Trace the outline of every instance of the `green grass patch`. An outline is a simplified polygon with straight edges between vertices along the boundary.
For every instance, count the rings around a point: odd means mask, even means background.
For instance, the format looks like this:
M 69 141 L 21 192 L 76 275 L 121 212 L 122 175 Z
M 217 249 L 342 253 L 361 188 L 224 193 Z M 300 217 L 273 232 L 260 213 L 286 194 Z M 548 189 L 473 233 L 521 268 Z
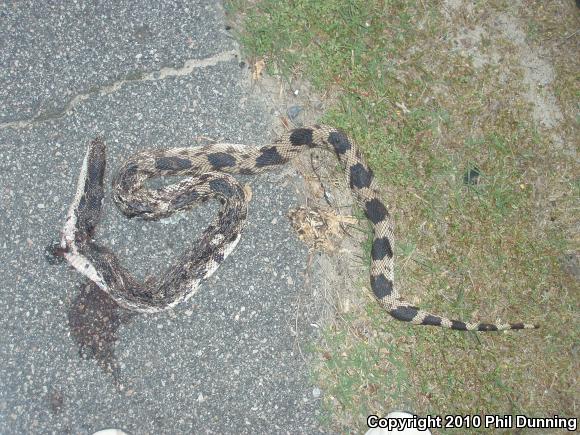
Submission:
M 549 57 L 558 73 L 552 87 L 565 116 L 557 132 L 565 145 L 578 138 L 578 64 L 557 40 L 545 38 L 555 31 L 572 33 L 577 27 L 572 17 L 563 17 L 556 7 L 536 2 L 523 9 L 505 1 L 475 2 L 472 12 L 449 18 L 441 2 L 381 0 L 228 0 L 225 6 L 239 26 L 239 38 L 249 60 L 265 59 L 269 73 L 288 79 L 308 80 L 321 92 L 331 96 L 332 106 L 320 121 L 345 129 L 357 140 L 383 189 L 396 221 L 397 282 L 402 294 L 429 310 L 456 318 L 511 321 L 532 320 L 542 324 L 541 330 L 518 333 L 477 334 L 416 327 L 391 320 L 373 301 L 328 327 L 316 351 L 320 357 L 315 379 L 325 391 L 326 421 L 335 431 L 356 433 L 364 430 L 368 413 L 385 414 L 394 409 L 406 409 L 421 414 L 479 414 L 576 415 L 578 365 L 572 356 L 577 342 L 578 285 L 561 264 L 566 252 L 579 249 L 574 220 L 580 189 L 570 152 L 533 118 L 517 47 L 509 39 L 488 30 L 475 44 L 453 34 L 478 29 L 490 14 L 509 14 L 520 19 L 529 47 L 549 41 Z M 472 48 L 487 61 L 476 68 L 474 54 L 462 53 L 457 44 Z M 363 246 L 367 257 L 371 246 Z

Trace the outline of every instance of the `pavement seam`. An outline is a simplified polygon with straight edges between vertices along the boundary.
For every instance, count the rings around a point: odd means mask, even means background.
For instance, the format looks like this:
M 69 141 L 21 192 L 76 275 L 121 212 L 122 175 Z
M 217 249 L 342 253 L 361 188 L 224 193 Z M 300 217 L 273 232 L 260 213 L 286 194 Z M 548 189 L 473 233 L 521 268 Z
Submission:
M 12 128 L 17 129 L 30 127 L 38 123 L 61 118 L 70 113 L 76 106 L 94 95 L 98 95 L 102 96 L 111 94 L 122 88 L 125 84 L 152 81 L 158 81 L 173 77 L 185 76 L 190 74 L 197 69 L 211 67 L 221 63 L 230 61 L 238 57 L 238 50 L 228 50 L 209 57 L 198 59 L 189 59 L 184 62 L 183 66 L 178 68 L 166 67 L 162 67 L 161 69 L 143 74 L 138 77 L 126 77 L 118 80 L 110 84 L 78 94 L 72 98 L 66 103 L 64 108 L 58 110 L 40 113 L 28 119 L 0 123 L 0 130 L 8 128 Z

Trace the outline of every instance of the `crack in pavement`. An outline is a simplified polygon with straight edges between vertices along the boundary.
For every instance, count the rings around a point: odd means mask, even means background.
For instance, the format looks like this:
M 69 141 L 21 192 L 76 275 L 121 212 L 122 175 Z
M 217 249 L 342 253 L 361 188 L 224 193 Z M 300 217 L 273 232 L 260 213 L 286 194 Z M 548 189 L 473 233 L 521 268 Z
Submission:
M 181 68 L 164 67 L 157 71 L 141 74 L 136 77 L 128 77 L 118 80 L 111 84 L 105 85 L 97 89 L 93 89 L 79 94 L 69 100 L 62 109 L 38 114 L 28 119 L 0 123 L 0 129 L 11 128 L 17 129 L 31 126 L 38 123 L 61 118 L 65 116 L 69 113 L 79 104 L 96 94 L 102 95 L 108 95 L 113 93 L 120 89 L 124 84 L 131 83 L 163 80 L 167 78 L 183 76 L 191 74 L 196 69 L 214 66 L 220 63 L 230 61 L 238 57 L 238 50 L 229 50 L 206 58 L 198 59 L 188 59 Z

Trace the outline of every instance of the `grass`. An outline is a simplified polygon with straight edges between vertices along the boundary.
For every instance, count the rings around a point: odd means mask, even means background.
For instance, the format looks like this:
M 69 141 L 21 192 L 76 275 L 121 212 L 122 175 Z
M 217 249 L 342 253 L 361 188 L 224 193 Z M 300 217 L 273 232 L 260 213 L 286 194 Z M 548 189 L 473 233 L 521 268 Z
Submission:
M 308 80 L 323 94 L 331 95 L 332 105 L 322 120 L 347 130 L 356 138 L 381 184 L 396 221 L 397 282 L 403 294 L 427 309 L 456 318 L 540 322 L 540 331 L 476 334 L 417 327 L 391 321 L 371 298 L 355 312 L 330 324 L 316 350 L 320 360 L 314 376 L 325 392 L 326 424 L 340 432 L 366 431 L 366 416 L 372 413 L 383 415 L 394 409 L 408 409 L 422 415 L 475 414 L 577 415 L 577 342 L 578 283 L 562 267 L 561 260 L 567 252 L 578 250 L 577 211 L 580 186 L 571 156 L 580 124 L 578 63 L 571 54 L 578 45 L 578 38 L 564 39 L 578 29 L 578 18 L 572 2 L 567 15 L 564 2 L 474 2 L 473 12 L 446 17 L 442 2 L 382 0 L 227 0 L 226 5 L 236 24 L 243 47 L 249 60 L 265 59 L 268 72 L 285 80 Z M 514 42 L 490 31 L 476 44 L 476 54 L 464 54 L 453 44 L 455 32 L 475 28 L 490 14 L 506 13 L 519 18 L 529 46 L 551 60 L 557 77 L 550 86 L 564 115 L 557 131 L 543 129 L 531 113 L 531 103 L 521 96 L 528 92 Z M 474 66 L 477 54 L 504 56 L 504 61 Z M 465 176 L 477 167 L 477 183 L 465 183 Z

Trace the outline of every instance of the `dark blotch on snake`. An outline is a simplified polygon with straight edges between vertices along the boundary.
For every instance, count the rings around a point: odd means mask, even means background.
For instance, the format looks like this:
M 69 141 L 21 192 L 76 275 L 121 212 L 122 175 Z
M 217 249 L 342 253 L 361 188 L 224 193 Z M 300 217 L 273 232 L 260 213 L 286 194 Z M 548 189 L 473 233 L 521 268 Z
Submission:
M 402 321 L 409 322 L 414 319 L 418 312 L 418 308 L 411 306 L 402 306 L 394 309 L 390 311 L 390 314 L 397 319 Z
M 453 320 L 451 322 L 452 324 L 451 329 L 460 330 L 467 330 L 467 326 L 465 322 Z
M 371 282 L 371 287 L 375 295 L 378 299 L 382 299 L 387 296 L 391 295 L 393 288 L 393 282 L 385 277 L 383 274 L 376 276 L 371 276 L 370 280 Z
M 255 173 L 256 172 L 252 169 L 248 168 L 242 168 L 239 170 L 239 174 L 242 175 L 254 175 Z
M 305 128 L 300 128 L 298 129 L 294 129 L 291 133 L 289 139 L 293 146 L 299 146 L 306 145 L 313 148 L 313 130 Z
M 135 163 L 129 163 L 120 171 L 119 176 L 118 184 L 120 185 L 122 190 L 127 191 L 129 190 L 131 186 L 135 183 L 136 175 L 138 171 L 138 165 Z
M 491 324 L 487 324 L 483 323 L 478 325 L 478 330 L 481 331 L 497 331 L 498 329 L 496 325 Z
M 276 147 L 272 146 L 273 147 L 263 147 L 260 149 L 261 155 L 256 158 L 256 167 L 261 167 L 280 164 L 284 163 L 288 160 L 280 155 Z
M 371 170 L 367 168 L 361 163 L 358 163 L 350 167 L 350 186 L 351 188 L 355 187 L 359 189 L 366 187 L 369 187 L 373 178 L 373 174 Z
M 211 178 L 212 176 L 211 174 L 205 173 L 203 174 L 202 174 L 197 177 L 196 177 L 199 182 L 204 182 Z
M 378 238 L 374 240 L 372 246 L 371 255 L 373 260 L 382 260 L 386 256 L 389 258 L 393 258 L 393 254 L 391 244 L 387 236 L 382 238 Z
M 224 211 L 219 213 L 219 219 L 221 226 L 221 232 L 225 233 L 229 233 L 230 227 L 235 224 L 244 217 L 240 214 L 238 209 L 234 207 L 228 207 L 223 210 Z
M 198 192 L 194 191 L 188 191 L 178 195 L 171 200 L 171 206 L 177 210 L 197 201 L 199 197 Z
M 235 157 L 229 154 L 221 152 L 213 153 L 207 155 L 208 160 L 214 169 L 219 169 L 225 167 L 232 167 L 236 165 L 236 161 Z
M 375 225 L 383 220 L 388 214 L 387 210 L 383 203 L 378 199 L 375 198 L 365 203 L 365 213 L 368 219 Z
M 104 195 L 101 189 L 101 192 L 96 192 L 90 195 L 87 195 L 87 208 L 91 211 L 88 215 L 83 217 L 84 222 L 85 220 L 85 225 L 87 225 L 86 230 L 88 234 L 92 235 L 93 232 L 99 221 L 103 203 Z M 79 217 L 79 223 L 81 220 L 80 215 Z
M 103 197 L 104 194 L 103 189 L 103 180 L 106 163 L 104 152 L 104 147 L 101 143 L 101 147 L 100 147 L 92 142 L 87 164 L 87 170 L 84 188 L 84 196 L 89 198 L 88 201 L 93 203 L 91 196 Z
M 526 326 L 522 323 L 510 323 L 510 328 L 513 329 L 524 329 L 525 327 Z
M 427 315 L 423 320 L 421 323 L 422 325 L 441 326 L 443 320 L 439 317 L 431 315 Z
M 134 298 L 139 300 L 142 302 L 147 302 L 151 303 L 155 300 L 154 295 L 144 287 L 140 284 L 136 283 L 126 287 L 126 292 Z
M 209 181 L 209 185 L 211 190 L 227 197 L 230 197 L 235 195 L 237 191 L 236 186 L 232 185 L 232 184 L 225 180 L 220 178 L 216 178 Z
M 90 153 L 91 154 L 89 159 L 87 175 L 88 175 L 87 185 L 85 185 L 85 192 L 88 184 L 92 186 L 97 185 L 102 185 L 106 163 L 104 155 L 100 155 L 101 153 L 96 150 Z
M 328 138 L 328 142 L 334 147 L 335 152 L 339 155 L 343 154 L 350 150 L 352 146 L 347 137 L 343 133 L 339 132 L 331 132 Z
M 104 144 L 100 140 L 96 139 L 91 144 L 89 149 L 87 165 L 87 170 L 84 182 L 84 192 L 80 199 L 76 210 L 77 218 L 76 227 L 81 238 L 92 236 L 99 221 L 104 195 L 103 180 L 106 163 Z
M 158 170 L 168 170 L 173 171 L 189 169 L 193 165 L 189 159 L 180 158 L 175 156 L 173 157 L 161 157 L 156 159 L 155 165 Z
M 148 213 L 149 214 L 155 211 L 153 208 L 148 205 L 135 201 L 125 202 L 126 208 L 125 215 L 130 218 Z
M 90 228 L 94 228 L 97 224 L 99 220 L 103 202 L 104 192 L 101 186 L 94 186 L 86 190 L 79 202 L 77 209 L 77 228 L 84 226 L 87 231 Z

